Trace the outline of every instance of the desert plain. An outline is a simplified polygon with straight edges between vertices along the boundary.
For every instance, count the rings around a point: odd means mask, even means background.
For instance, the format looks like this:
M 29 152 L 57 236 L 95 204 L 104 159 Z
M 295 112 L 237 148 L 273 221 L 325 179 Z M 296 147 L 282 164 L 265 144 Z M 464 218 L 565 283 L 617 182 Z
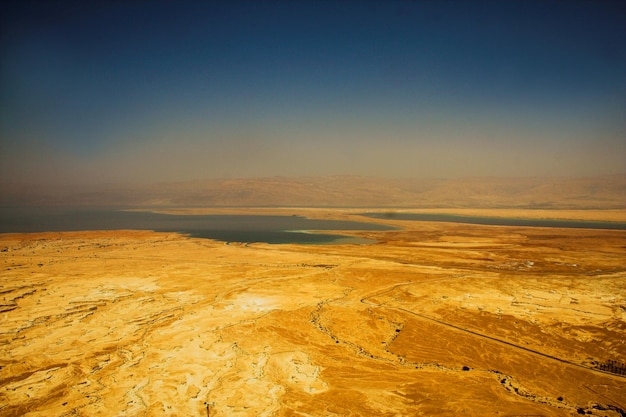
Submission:
M 304 245 L 221 242 L 169 233 L 127 230 L 0 235 L 0 416 L 548 416 L 626 416 L 626 231 L 476 225 L 361 218 L 349 209 L 221 209 L 219 213 L 292 214 L 383 223 L 398 229 L 382 231 L 349 231 L 342 234 L 375 239 L 373 244 Z M 554 218 L 625 220 L 625 211 L 549 211 Z M 540 211 L 518 210 L 500 215 L 545 216 Z

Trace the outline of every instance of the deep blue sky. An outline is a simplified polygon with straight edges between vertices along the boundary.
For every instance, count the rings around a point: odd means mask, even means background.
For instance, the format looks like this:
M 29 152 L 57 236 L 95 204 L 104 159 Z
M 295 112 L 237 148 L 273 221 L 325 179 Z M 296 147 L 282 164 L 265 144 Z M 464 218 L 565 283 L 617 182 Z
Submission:
M 394 177 L 520 176 L 537 175 L 583 176 L 626 172 L 626 7 L 620 2 L 588 1 L 266 1 L 21 1 L 1 7 L 0 173 L 2 180 L 34 182 L 144 182 L 229 177 L 355 174 Z

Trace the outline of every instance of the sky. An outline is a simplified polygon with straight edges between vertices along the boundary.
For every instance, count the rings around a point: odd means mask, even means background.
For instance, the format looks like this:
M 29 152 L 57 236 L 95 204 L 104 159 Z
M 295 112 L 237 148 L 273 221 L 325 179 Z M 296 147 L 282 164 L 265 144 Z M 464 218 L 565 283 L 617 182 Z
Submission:
M 123 0 L 100 1 L 24 0 L 3 3 L 0 20 L 0 181 L 12 183 L 148 183 L 205 179 L 284 176 L 359 175 L 399 178 L 445 178 L 475 176 L 589 176 L 626 173 L 626 8 L 621 1 L 459 1 L 253 1 Z

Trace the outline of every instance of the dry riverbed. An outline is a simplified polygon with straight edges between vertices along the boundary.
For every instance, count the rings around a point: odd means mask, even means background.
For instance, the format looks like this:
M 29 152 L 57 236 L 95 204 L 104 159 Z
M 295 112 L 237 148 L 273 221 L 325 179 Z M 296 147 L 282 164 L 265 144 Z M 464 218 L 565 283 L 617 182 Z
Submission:
M 302 245 L 232 244 L 171 234 L 140 231 L 0 234 L 0 416 L 409 416 L 572 415 L 626 416 L 626 231 L 485 226 L 388 220 L 375 221 L 401 226 L 402 230 L 349 233 L 379 240 L 375 245 Z M 315 210 L 316 217 L 348 217 L 347 211 Z

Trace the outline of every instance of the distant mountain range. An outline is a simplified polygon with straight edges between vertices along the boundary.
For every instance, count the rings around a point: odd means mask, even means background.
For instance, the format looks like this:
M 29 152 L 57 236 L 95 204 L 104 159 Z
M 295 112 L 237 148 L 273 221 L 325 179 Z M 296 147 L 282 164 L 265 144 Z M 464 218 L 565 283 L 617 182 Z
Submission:
M 20 184 L 0 184 L 0 206 L 36 205 L 150 207 L 179 206 L 309 206 L 346 207 L 417 207 L 520 208 L 548 208 L 607 209 L 626 208 L 626 174 L 583 178 L 525 177 L 519 178 L 479 177 L 451 179 L 390 179 L 354 176 L 248 178 L 242 179 L 217 179 L 144 185 L 59 186 L 50 187 Z

